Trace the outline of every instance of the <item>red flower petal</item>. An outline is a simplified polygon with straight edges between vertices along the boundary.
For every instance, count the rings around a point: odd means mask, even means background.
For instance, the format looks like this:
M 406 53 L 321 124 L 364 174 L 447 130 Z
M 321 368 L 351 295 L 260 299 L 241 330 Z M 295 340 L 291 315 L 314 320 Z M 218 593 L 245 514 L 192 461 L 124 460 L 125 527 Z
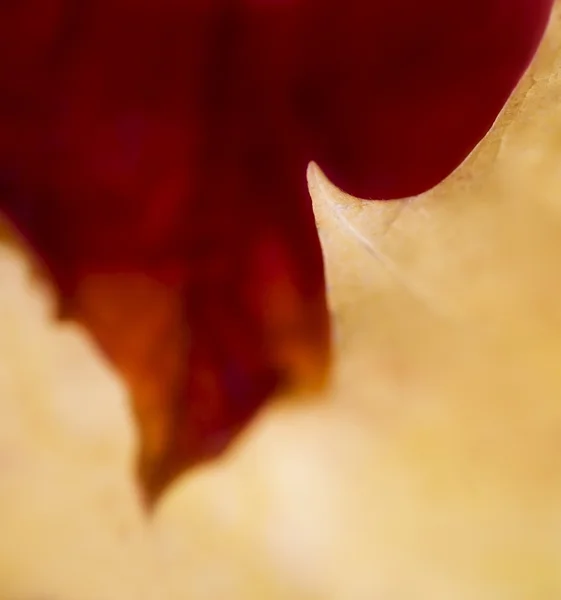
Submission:
M 393 197 L 416 192 L 436 183 L 460 162 L 489 127 L 533 54 L 553 0 L 471 0 L 460 5 L 448 1 L 262 0 L 23 0 L 0 4 L 0 204 L 42 258 L 60 292 L 62 313 L 84 322 L 131 384 L 143 440 L 142 477 L 153 495 L 185 467 L 220 450 L 278 385 L 321 381 L 329 360 L 329 333 L 321 257 L 305 182 L 306 161 L 315 158 L 339 186 L 356 195 Z
M 278 145 L 261 116 L 275 123 L 271 106 L 259 117 L 246 102 L 251 73 L 228 30 L 239 18 L 217 2 L 169 1 L 58 2 L 43 0 L 0 7 L 0 39 L 10 41 L 0 65 L 0 205 L 39 253 L 60 291 L 62 314 L 83 321 L 131 384 L 142 434 L 141 476 L 153 495 L 184 467 L 220 450 L 278 385 L 312 383 L 325 375 L 329 342 L 321 257 L 306 190 L 304 158 L 286 144 Z

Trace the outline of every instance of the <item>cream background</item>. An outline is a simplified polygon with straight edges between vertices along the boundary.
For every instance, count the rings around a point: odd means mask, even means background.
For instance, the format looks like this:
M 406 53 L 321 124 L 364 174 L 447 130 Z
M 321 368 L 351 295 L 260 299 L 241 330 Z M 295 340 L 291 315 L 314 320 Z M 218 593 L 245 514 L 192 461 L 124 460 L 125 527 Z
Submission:
M 329 290 L 336 328 L 337 363 L 331 387 L 322 398 L 284 398 L 266 410 L 223 461 L 186 477 L 165 498 L 151 522 L 144 518 L 131 474 L 136 442 L 125 389 L 78 326 L 53 322 L 50 293 L 32 277 L 24 255 L 9 244 L 0 247 L 0 598 L 8 600 L 289 599 L 316 600 L 550 600 L 561 598 L 561 128 L 561 5 L 559 1 L 538 57 L 489 135 L 454 174 L 433 190 L 415 199 L 391 203 L 365 203 L 342 195 L 311 166 L 309 179 L 327 264 Z

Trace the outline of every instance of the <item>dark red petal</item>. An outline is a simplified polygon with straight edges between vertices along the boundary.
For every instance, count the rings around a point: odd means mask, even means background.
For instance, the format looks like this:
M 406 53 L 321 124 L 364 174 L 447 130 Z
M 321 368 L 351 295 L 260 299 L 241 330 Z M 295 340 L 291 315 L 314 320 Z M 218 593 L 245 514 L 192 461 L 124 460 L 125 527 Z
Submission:
M 0 166 L 0 204 L 42 258 L 60 292 L 62 312 L 85 323 L 131 384 L 143 439 L 142 477 L 153 495 L 185 467 L 220 450 L 279 385 L 321 380 L 329 359 L 329 333 L 321 257 L 305 181 L 306 161 L 315 158 L 339 186 L 361 196 L 400 196 L 427 188 L 456 166 L 489 126 L 535 49 L 551 5 L 551 0 L 466 0 L 461 7 L 446 0 L 424 2 L 333 0 L 25 0 L 0 3 Z
M 278 103 L 288 105 L 310 142 L 310 155 L 336 184 L 348 192 L 361 197 L 387 198 L 417 194 L 435 185 L 459 165 L 492 124 L 535 52 L 551 10 L 553 0 L 306 0 L 279 2 L 245 0 L 253 9 L 253 24 L 256 37 L 255 60 L 279 95 Z
M 304 156 L 291 145 L 295 138 L 278 118 L 268 90 L 252 95 L 256 82 L 242 33 L 243 15 L 220 0 L 106 0 L 43 0 L 40 13 L 36 1 L 0 6 L 0 37 L 10 35 L 12 53 L 0 59 L 0 204 L 42 258 L 60 292 L 62 313 L 85 324 L 130 383 L 142 434 L 141 475 L 150 495 L 155 495 L 185 467 L 219 451 L 273 391 L 283 385 L 314 384 L 324 376 L 328 362 L 329 333 L 321 257 L 306 186 Z M 27 42 L 13 32 L 37 30 Z

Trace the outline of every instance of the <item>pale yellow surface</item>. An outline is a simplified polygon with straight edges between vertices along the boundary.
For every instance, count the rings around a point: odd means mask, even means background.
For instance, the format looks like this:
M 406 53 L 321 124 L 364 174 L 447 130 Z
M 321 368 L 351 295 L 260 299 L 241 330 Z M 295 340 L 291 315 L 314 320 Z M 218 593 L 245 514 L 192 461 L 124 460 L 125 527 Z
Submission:
M 125 390 L 77 326 L 54 324 L 49 296 L 30 276 L 24 261 L 9 246 L 0 250 L 0 600 L 289 600 L 556 600 L 561 596 L 561 9 L 559 2 L 546 38 L 532 68 L 491 133 L 458 171 L 434 190 L 413 200 L 393 203 L 365 203 L 342 196 L 312 167 L 309 178 L 326 258 L 337 345 L 337 363 L 331 388 L 319 401 L 281 401 L 262 414 L 227 459 L 182 480 L 165 499 L 151 523 L 143 517 L 131 474 L 136 441 Z

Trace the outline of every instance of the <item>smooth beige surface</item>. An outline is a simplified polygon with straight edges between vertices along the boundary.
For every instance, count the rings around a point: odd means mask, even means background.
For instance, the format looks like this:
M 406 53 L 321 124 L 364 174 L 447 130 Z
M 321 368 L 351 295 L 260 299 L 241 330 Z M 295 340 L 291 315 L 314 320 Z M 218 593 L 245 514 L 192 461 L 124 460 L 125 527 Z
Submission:
M 556 600 L 561 596 L 561 11 L 559 2 L 538 58 L 491 133 L 458 171 L 434 190 L 413 200 L 391 203 L 366 203 L 346 197 L 331 187 L 314 167 L 309 170 L 310 184 L 327 263 L 330 296 L 335 320 L 338 360 L 331 388 L 323 398 L 282 400 L 263 413 L 229 456 L 213 467 L 188 476 L 168 495 L 151 523 L 142 516 L 131 473 L 135 439 L 125 391 L 78 327 L 54 323 L 48 293 L 31 279 L 24 261 L 8 245 L 0 251 L 0 598 L 8 600 L 293 599 L 312 600 Z

